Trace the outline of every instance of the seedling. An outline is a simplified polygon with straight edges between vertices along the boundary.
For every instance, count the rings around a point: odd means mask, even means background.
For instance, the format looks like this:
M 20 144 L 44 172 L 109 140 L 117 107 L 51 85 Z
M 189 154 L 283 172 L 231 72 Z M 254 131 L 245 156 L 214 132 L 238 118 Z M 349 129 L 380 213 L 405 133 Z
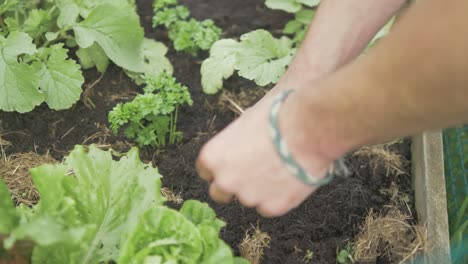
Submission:
M 308 263 L 313 260 L 314 254 L 315 253 L 311 250 L 309 248 L 306 252 L 306 253 L 303 259 L 304 263 Z
M 343 249 L 339 250 L 337 248 L 337 255 L 336 259 L 338 263 L 343 264 L 351 264 L 355 263 L 355 261 L 353 257 L 355 252 L 354 246 L 352 243 L 348 243 Z

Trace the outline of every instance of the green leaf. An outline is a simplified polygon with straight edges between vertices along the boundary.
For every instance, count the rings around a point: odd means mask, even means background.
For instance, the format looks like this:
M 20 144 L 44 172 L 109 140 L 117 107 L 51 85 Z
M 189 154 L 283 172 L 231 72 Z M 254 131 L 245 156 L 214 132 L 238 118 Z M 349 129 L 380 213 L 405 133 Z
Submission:
M 238 52 L 235 68 L 239 71 L 239 75 L 250 80 L 254 80 L 257 85 L 264 86 L 269 84 L 278 82 L 280 78 L 284 73 L 287 67 L 291 61 L 295 52 L 292 48 L 292 41 L 285 37 L 278 39 L 274 38 L 268 31 L 262 30 L 258 30 L 242 35 L 240 49 L 243 52 Z
M 34 9 L 29 12 L 29 14 L 27 18 L 24 22 L 23 27 L 24 32 L 28 33 L 31 37 L 35 38 L 40 35 L 43 34 L 48 31 L 49 28 L 51 23 L 51 18 L 48 12 L 44 10 L 43 10 Z
M 0 110 L 7 111 L 16 111 L 22 113 L 31 111 L 36 106 L 42 103 L 45 98 L 45 94 L 38 89 L 40 77 L 39 70 L 23 62 L 18 62 L 18 56 L 25 54 L 33 55 L 36 51 L 36 47 L 32 42 L 32 38 L 25 33 L 19 32 L 12 32 L 6 39 L 0 36 Z
M 302 10 L 296 13 L 295 16 L 295 20 L 305 25 L 309 25 L 314 17 L 316 12 L 315 10 L 311 9 L 302 9 Z
M 208 94 L 214 94 L 220 90 L 223 86 L 223 80 L 228 78 L 234 74 L 235 67 L 236 63 L 236 58 L 239 47 L 239 43 L 234 40 L 230 39 L 224 39 L 218 41 L 214 43 L 210 51 L 210 57 L 203 62 L 201 67 L 202 83 L 203 91 Z
M 104 73 L 108 67 L 110 62 L 106 54 L 102 48 L 95 42 L 93 45 L 87 48 L 79 48 L 76 54 L 79 59 L 81 66 L 85 69 L 90 69 L 96 67 L 100 73 Z
M 113 160 L 111 153 L 107 151 L 103 151 L 92 145 L 87 152 L 83 146 L 77 146 L 68 157 L 63 164 L 42 166 L 31 171 L 34 182 L 41 196 L 40 202 L 33 210 L 33 214 L 30 220 L 13 231 L 9 240 L 10 246 L 16 239 L 31 238 L 37 246 L 34 251 L 33 259 L 35 263 L 104 263 L 118 259 L 120 244 L 122 240 L 137 224 L 138 218 L 149 209 L 162 204 L 160 193 L 160 176 L 156 169 L 141 162 L 137 149 L 133 149 L 118 161 Z
M 21 31 L 20 25 L 18 23 L 15 19 L 11 17 L 7 17 L 6 19 L 5 17 L 4 23 L 7 25 L 8 29 L 9 32 L 20 31 Z
M 59 35 L 57 32 L 47 32 L 45 35 L 47 41 L 53 41 L 57 39 Z
M 266 3 L 266 6 L 272 9 L 277 9 L 292 13 L 295 13 L 301 10 L 303 4 L 304 5 L 310 7 L 315 7 L 319 5 L 320 4 L 320 0 L 266 0 L 265 5 Z
M 202 241 L 204 250 L 201 258 L 198 263 L 210 264 L 227 263 L 235 263 L 232 251 L 228 245 L 223 241 L 219 237 L 219 232 L 216 227 L 211 226 L 207 225 L 203 225 L 199 227 L 200 233 L 203 239 Z
M 203 89 L 205 93 L 211 94 L 215 93 L 222 88 L 222 81 L 232 75 L 234 70 L 238 70 L 238 74 L 242 77 L 255 81 L 257 85 L 264 86 L 269 84 L 278 82 L 291 61 L 296 49 L 292 49 L 293 43 L 289 38 L 283 37 L 279 39 L 274 38 L 268 31 L 262 30 L 258 30 L 242 35 L 239 43 L 233 40 L 221 40 L 216 42 L 212 47 L 209 58 L 203 62 L 201 69 Z
M 300 2 L 305 5 L 309 7 L 315 7 L 319 5 L 321 1 L 322 0 L 297 0 Z
M 111 5 L 124 11 L 135 11 L 135 0 L 65 0 L 68 1 L 74 1 L 79 5 L 80 9 L 80 14 L 83 18 L 87 18 L 91 12 L 93 10 L 97 7 L 98 7 L 102 5 Z
M 193 223 L 198 226 L 204 225 L 208 225 L 215 228 L 217 234 L 220 230 L 220 229 L 225 226 L 224 222 L 216 218 L 216 214 L 213 209 L 208 206 L 208 204 L 193 200 L 190 200 L 185 202 L 180 211 L 183 215 Z
M 46 94 L 46 102 L 51 109 L 58 110 L 68 109 L 79 100 L 82 92 L 82 86 L 84 82 L 84 78 L 81 72 L 80 67 L 74 60 L 68 59 L 67 49 L 63 48 L 63 44 L 56 44 L 43 51 L 48 54 L 44 64 L 42 64 L 42 75 L 40 83 L 40 86 Z
M 291 20 L 286 24 L 284 30 L 283 28 L 283 33 L 286 34 L 294 34 L 301 30 L 302 30 L 304 25 L 300 22 L 296 20 Z
M 124 69 L 136 72 L 144 72 L 144 66 L 140 60 L 140 52 L 143 39 L 143 30 L 140 25 L 138 16 L 134 10 L 126 10 L 110 4 L 103 4 L 92 10 L 85 20 L 73 27 L 78 45 L 82 48 L 87 48 L 91 46 L 96 42 L 100 45 L 110 59 L 116 64 Z
M 19 220 L 19 216 L 17 214 L 12 199 L 11 201 L 10 193 L 7 187 L 3 181 L 0 175 L 0 216 L 1 214 L 0 221 L 0 234 L 7 234 L 11 232 L 18 224 Z M 0 249 L 2 246 L 0 240 Z
M 145 213 L 140 219 L 138 223 L 125 242 L 122 248 L 118 263 L 148 263 L 144 260 L 151 258 L 158 257 L 162 260 L 161 263 L 202 263 L 195 261 L 201 257 L 203 251 L 202 238 L 199 231 L 194 224 L 177 211 L 163 207 L 157 207 Z
M 169 74 L 173 74 L 173 69 L 172 65 L 165 55 L 168 50 L 166 46 L 162 43 L 156 41 L 152 39 L 145 38 L 142 45 L 141 57 L 141 62 L 144 66 L 144 71 L 140 73 L 130 72 L 127 71 L 127 75 L 128 75 L 139 85 L 144 84 L 144 76 L 158 76 L 162 73 L 165 72 Z
M 59 28 L 64 28 L 68 27 L 75 26 L 80 15 L 80 11 L 81 11 L 80 7 L 72 0 L 61 0 L 57 1 L 57 3 L 58 8 L 59 6 L 60 11 L 59 16 L 57 19 L 57 24 Z
M 189 9 L 183 6 L 175 6 L 177 7 L 165 8 L 163 9 L 155 12 L 155 14 L 153 18 L 153 27 L 163 25 L 166 27 L 168 27 L 178 21 L 183 20 L 184 20 L 189 17 L 190 14 Z
M 392 28 L 395 22 L 396 17 L 393 17 L 385 24 L 383 28 L 379 30 L 372 40 L 370 42 L 367 47 L 365 51 L 366 52 L 371 48 L 375 46 L 378 41 L 383 38 L 390 33 L 390 31 Z
M 214 42 L 218 40 L 222 32 L 220 28 L 216 26 L 212 20 L 205 20 L 200 22 L 194 19 L 190 19 L 189 21 L 178 21 L 169 27 L 169 38 L 173 41 L 174 45 L 174 49 L 177 51 L 184 51 L 195 56 L 199 50 L 207 50 L 211 47 Z

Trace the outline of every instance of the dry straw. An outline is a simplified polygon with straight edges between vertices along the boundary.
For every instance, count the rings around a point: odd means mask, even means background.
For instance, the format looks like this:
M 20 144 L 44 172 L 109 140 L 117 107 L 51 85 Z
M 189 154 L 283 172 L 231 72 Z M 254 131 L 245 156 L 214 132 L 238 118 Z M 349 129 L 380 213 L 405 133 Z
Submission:
M 239 249 L 242 257 L 248 260 L 252 264 L 260 264 L 264 253 L 264 250 L 269 247 L 270 242 L 272 238 L 266 233 L 261 231 L 257 224 L 257 227 L 253 227 L 246 231 L 245 236 L 240 245 L 239 244 Z
M 364 227 L 356 239 L 355 246 L 356 251 L 355 256 L 356 261 L 364 263 L 375 263 L 376 259 L 381 256 L 388 258 L 393 263 L 404 263 L 409 260 L 412 260 L 419 254 L 426 251 L 428 247 L 426 228 L 422 226 L 409 225 L 407 221 L 411 219 L 411 215 L 403 213 L 397 207 L 389 207 L 387 212 L 381 215 L 377 215 L 371 210 L 365 221 Z
M 374 173 L 375 174 L 378 169 L 382 167 L 386 170 L 386 175 L 393 175 L 397 176 L 406 174 L 405 170 L 405 166 L 408 164 L 408 160 L 400 154 L 390 151 L 386 145 L 375 145 L 377 146 L 364 147 L 356 151 L 352 156 L 359 157 L 363 157 L 369 159 L 369 163 Z
M 14 201 L 17 205 L 22 203 L 28 206 L 36 204 L 39 199 L 39 195 L 34 185 L 30 174 L 29 169 L 48 163 L 56 163 L 57 161 L 48 155 L 41 155 L 31 152 L 29 153 L 15 154 L 4 158 L 0 160 L 0 175 L 7 185 Z

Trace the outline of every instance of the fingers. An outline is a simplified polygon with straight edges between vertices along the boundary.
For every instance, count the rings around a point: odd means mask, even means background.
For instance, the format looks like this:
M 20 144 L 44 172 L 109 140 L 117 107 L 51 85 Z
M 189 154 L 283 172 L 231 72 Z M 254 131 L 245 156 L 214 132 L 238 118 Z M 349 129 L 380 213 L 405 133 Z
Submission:
M 206 181 L 208 182 L 212 182 L 214 177 L 211 171 L 205 167 L 205 166 L 201 159 L 199 157 L 196 162 L 196 170 L 197 170 L 200 177 L 201 178 Z
M 227 204 L 231 202 L 234 198 L 234 195 L 224 191 L 219 188 L 216 184 L 217 183 L 212 183 L 209 190 L 209 193 L 213 200 L 218 203 L 223 204 Z

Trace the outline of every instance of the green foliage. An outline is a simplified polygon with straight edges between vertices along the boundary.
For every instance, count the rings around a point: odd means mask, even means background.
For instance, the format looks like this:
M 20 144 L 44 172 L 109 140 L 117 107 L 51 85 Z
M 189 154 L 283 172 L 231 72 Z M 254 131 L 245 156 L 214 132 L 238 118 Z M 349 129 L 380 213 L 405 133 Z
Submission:
M 128 71 L 143 74 L 148 70 L 143 50 L 145 40 L 138 16 L 135 10 L 134 1 L 124 0 L 102 0 L 96 1 L 82 0 L 27 1 L 17 0 L 11 0 L 0 3 L 0 13 L 2 17 L 0 24 L 0 110 L 7 111 L 28 112 L 45 101 L 51 109 L 60 110 L 70 108 L 80 97 L 84 80 L 78 63 L 69 58 L 69 48 L 77 48 L 76 54 L 81 65 L 86 69 L 97 67 L 98 71 L 104 72 L 111 61 Z M 165 71 L 171 72 L 173 68 L 164 60 L 162 64 Z M 158 58 L 164 57 L 165 50 L 159 49 L 151 52 L 160 52 Z M 160 68 L 158 73 L 163 72 Z
M 64 263 L 132 263 L 179 263 L 183 264 L 208 263 L 236 263 L 231 250 L 219 237 L 219 232 L 223 224 L 208 205 L 197 201 L 187 201 L 179 212 L 165 207 L 160 192 L 161 178 L 156 169 L 141 162 L 136 147 L 116 162 L 112 157 L 111 152 L 101 150 L 91 145 L 88 150 L 81 146 L 77 146 L 62 164 L 41 166 L 31 170 L 34 182 L 40 193 L 41 199 L 35 207 L 31 208 L 24 207 L 14 208 L 7 187 L 0 180 L 0 210 L 2 214 L 0 221 L 0 234 L 8 237 L 0 248 L 11 249 L 17 242 L 30 241 L 33 248 L 30 258 L 32 264 L 41 263 L 59 264 Z
M 295 14 L 295 19 L 288 22 L 283 30 L 283 34 L 293 35 L 293 42 L 299 44 L 303 41 L 306 35 L 308 28 L 310 24 L 311 23 L 316 11 L 314 9 L 310 9 L 306 8 L 308 9 L 302 9 Z
M 355 251 L 354 246 L 352 243 L 348 243 L 345 248 L 344 248 L 340 250 L 337 249 L 337 254 L 336 259 L 337 263 L 344 264 L 351 264 L 355 263 L 353 256 L 354 256 Z
M 163 73 L 156 77 L 146 77 L 144 93 L 136 96 L 133 101 L 122 104 L 118 104 L 109 114 L 109 121 L 113 132 L 117 133 L 122 126 L 126 126 L 124 133 L 126 137 L 135 139 L 138 144 L 143 145 L 151 145 L 155 147 L 165 146 L 169 134 L 169 144 L 174 144 L 182 138 L 182 133 L 176 130 L 179 106 L 185 104 L 192 105 L 192 101 L 187 87 L 177 83 L 176 79 L 167 73 Z
M 178 5 L 176 0 L 155 0 L 154 5 L 154 10 L 155 14 L 153 18 L 153 27 L 163 26 L 169 29 L 169 37 L 172 41 L 176 51 L 183 51 L 193 55 L 195 55 L 201 50 L 209 50 L 213 43 L 218 40 L 223 31 L 220 28 L 216 26 L 212 20 L 208 19 L 202 21 L 198 21 L 190 17 L 190 11 L 185 7 L 181 5 Z
M 239 76 L 255 81 L 258 85 L 263 86 L 277 82 L 285 71 L 291 60 L 296 50 L 293 47 L 293 41 L 286 37 L 274 38 L 268 31 L 262 30 L 257 30 L 252 32 L 242 35 L 239 42 L 232 39 L 225 39 L 217 41 L 212 47 L 210 51 L 210 57 L 204 61 L 201 68 L 202 80 L 202 85 L 205 93 L 212 94 L 216 93 L 222 88 L 223 80 L 228 78 L 233 75 L 237 69 Z
M 320 4 L 320 0 L 266 0 L 265 5 L 266 3 L 266 6 L 272 9 L 276 9 L 285 11 L 291 13 L 295 13 L 301 10 L 304 6 L 311 7 L 315 7 L 319 5 Z

